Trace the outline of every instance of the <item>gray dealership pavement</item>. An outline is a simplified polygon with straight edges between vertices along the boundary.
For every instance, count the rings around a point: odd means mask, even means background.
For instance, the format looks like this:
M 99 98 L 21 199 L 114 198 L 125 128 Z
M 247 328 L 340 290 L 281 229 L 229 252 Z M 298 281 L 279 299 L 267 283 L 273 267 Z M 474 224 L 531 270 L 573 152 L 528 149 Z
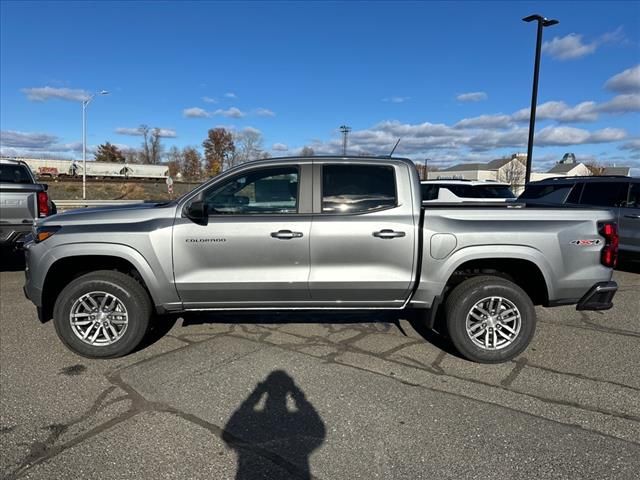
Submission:
M 569 307 L 538 310 L 540 323 L 534 343 L 518 360 L 504 365 L 485 366 L 469 363 L 449 353 L 451 349 L 437 337 L 418 332 L 403 316 L 360 314 L 250 314 L 187 316 L 157 333 L 146 348 L 122 360 L 94 361 L 75 356 L 60 345 L 51 323 L 39 324 L 33 307 L 21 296 L 22 272 L 0 272 L 0 475 L 4 478 L 150 478 L 264 479 L 285 478 L 365 479 L 378 478 L 637 478 L 640 464 L 640 275 L 617 271 L 616 278 L 621 285 L 615 309 L 604 313 L 579 313 Z

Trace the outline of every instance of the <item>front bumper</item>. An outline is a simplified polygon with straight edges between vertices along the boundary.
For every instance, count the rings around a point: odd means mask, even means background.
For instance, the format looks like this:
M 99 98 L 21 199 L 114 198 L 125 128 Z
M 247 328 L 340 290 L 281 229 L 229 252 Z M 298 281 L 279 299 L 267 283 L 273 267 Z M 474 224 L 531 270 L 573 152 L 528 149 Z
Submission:
M 579 301 L 575 309 L 581 311 L 586 310 L 607 310 L 613 307 L 612 300 L 618 288 L 616 281 L 607 281 L 605 282 L 599 282 L 592 286 L 589 290 Z

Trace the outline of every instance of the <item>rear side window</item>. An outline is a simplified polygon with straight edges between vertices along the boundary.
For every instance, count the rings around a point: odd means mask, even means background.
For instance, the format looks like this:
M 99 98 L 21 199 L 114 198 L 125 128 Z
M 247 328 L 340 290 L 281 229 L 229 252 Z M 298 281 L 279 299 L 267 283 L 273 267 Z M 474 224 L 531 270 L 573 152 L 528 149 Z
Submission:
M 387 166 L 361 165 L 324 165 L 322 172 L 322 213 L 359 213 L 393 207 L 397 205 L 395 178 L 393 167 Z
M 620 206 L 626 201 L 628 186 L 629 184 L 625 182 L 591 182 L 585 183 L 580 202 L 580 204 L 597 206 L 610 207 Z
M 422 201 L 430 200 L 434 200 L 438 198 L 438 194 L 440 186 L 436 184 L 422 184 L 421 187 Z
M 25 183 L 33 183 L 30 173 L 27 168 L 23 165 L 5 164 L 0 164 L 0 183 L 14 183 L 18 184 Z
M 519 198 L 527 200 L 533 200 L 541 202 L 562 204 L 568 196 L 574 185 L 568 184 L 563 184 L 561 185 L 532 185 L 528 186 Z
M 640 209 L 640 183 L 632 183 L 630 187 L 629 196 L 626 206 L 630 208 L 636 208 Z

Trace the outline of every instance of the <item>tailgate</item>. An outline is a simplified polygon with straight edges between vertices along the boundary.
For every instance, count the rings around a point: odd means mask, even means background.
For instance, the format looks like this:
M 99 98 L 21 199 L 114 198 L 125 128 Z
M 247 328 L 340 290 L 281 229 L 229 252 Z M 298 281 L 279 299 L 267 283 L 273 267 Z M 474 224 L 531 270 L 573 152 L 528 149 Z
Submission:
M 31 224 L 37 216 L 37 192 L 44 190 L 43 186 L 38 184 L 23 185 L 7 184 L 0 184 L 0 226 L 26 224 Z

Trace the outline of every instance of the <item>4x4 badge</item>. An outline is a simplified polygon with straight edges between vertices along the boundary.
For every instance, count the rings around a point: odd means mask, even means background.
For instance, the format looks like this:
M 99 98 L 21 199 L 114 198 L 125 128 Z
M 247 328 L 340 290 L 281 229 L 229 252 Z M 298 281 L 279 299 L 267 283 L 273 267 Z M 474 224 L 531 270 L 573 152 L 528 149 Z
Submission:
M 569 243 L 571 244 L 579 246 L 597 246 L 602 244 L 602 240 L 600 239 L 591 239 L 587 240 L 574 240 Z

